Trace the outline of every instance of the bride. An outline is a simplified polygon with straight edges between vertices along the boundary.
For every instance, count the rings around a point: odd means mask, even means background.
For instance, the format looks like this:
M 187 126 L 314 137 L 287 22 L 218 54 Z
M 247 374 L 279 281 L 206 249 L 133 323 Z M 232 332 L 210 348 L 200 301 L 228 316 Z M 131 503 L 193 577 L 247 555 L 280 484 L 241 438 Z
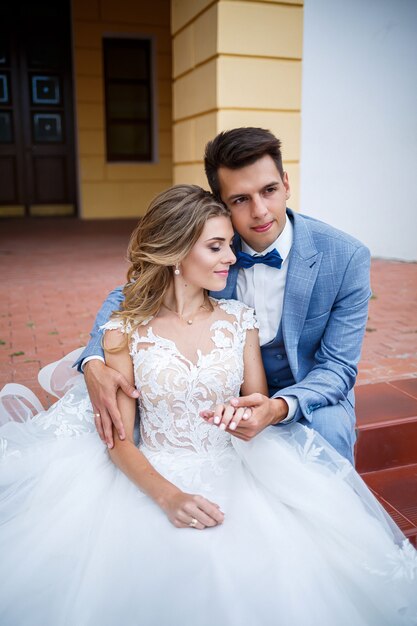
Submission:
M 82 377 L 75 379 L 69 391 L 51 408 L 20 424 L 11 417 L 0 429 L 0 623 L 4 626 L 209 626 L 344 626 L 389 626 L 417 624 L 417 556 L 413 548 L 375 500 L 350 464 L 314 431 L 298 424 L 266 429 L 249 443 L 232 437 L 226 428 L 233 429 L 250 414 L 230 403 L 238 394 L 267 393 L 259 346 L 257 324 L 253 311 L 238 301 L 209 299 L 207 292 L 223 289 L 230 265 L 236 261 L 231 246 L 233 232 L 228 210 L 199 187 L 179 185 L 156 197 L 131 237 L 129 251 L 130 263 L 124 306 L 105 326 L 104 346 L 106 361 L 140 390 L 140 445 L 134 444 L 135 400 L 120 392 L 119 400 L 127 437 L 122 441 L 114 431 L 115 447 L 108 451 L 96 432 L 92 407 Z M 223 417 L 218 425 L 213 415 Z

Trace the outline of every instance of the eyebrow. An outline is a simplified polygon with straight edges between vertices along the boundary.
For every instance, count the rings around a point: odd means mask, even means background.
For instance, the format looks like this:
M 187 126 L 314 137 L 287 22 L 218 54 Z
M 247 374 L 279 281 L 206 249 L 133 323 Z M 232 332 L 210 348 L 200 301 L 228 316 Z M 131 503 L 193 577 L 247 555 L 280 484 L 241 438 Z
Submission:
M 228 197 L 228 201 L 230 201 L 232 200 L 240 197 L 250 195 L 244 192 L 240 192 L 242 193 L 234 194 Z M 261 191 L 271 186 L 273 186 L 279 184 L 279 181 L 277 180 L 275 181 L 273 181 L 265 185 L 261 188 Z
M 211 238 L 207 240 L 206 241 L 206 242 L 213 241 L 218 241 L 222 242 L 226 241 L 226 239 L 221 237 L 214 237 L 212 238 Z

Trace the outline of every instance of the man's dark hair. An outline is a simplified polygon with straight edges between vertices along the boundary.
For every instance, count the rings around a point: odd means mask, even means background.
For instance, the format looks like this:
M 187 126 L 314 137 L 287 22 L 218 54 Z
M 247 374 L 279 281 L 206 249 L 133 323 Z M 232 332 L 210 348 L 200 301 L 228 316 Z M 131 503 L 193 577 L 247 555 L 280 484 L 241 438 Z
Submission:
M 281 142 L 269 131 L 264 129 L 251 127 L 242 127 L 219 133 L 214 139 L 207 144 L 205 151 L 204 162 L 206 175 L 212 192 L 217 200 L 221 200 L 218 175 L 218 168 L 223 167 L 231 169 L 239 169 L 251 164 L 266 155 L 271 156 L 282 178 L 283 172 L 281 149 Z

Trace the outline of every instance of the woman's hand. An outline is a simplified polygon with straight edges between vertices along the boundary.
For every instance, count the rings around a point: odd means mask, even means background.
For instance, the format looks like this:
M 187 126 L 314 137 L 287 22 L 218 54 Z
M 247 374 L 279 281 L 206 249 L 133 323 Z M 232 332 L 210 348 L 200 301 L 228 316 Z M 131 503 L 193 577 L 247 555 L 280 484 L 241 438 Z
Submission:
M 232 398 L 229 405 L 217 405 L 213 412 L 208 410 L 200 412 L 200 416 L 204 418 L 207 422 L 218 425 L 223 430 L 228 429 L 231 434 L 240 439 L 247 441 L 252 439 L 268 426 L 275 425 L 284 419 L 288 414 L 288 405 L 283 398 L 270 398 L 260 393 L 255 392 L 247 396 L 236 398 Z
M 200 412 L 200 416 L 210 423 L 218 426 L 222 430 L 228 429 L 231 431 L 235 431 L 242 419 L 245 421 L 250 419 L 252 413 L 250 408 L 246 407 L 239 407 L 237 408 L 230 404 L 218 404 L 214 410 L 207 410 Z
M 208 527 L 213 527 L 223 523 L 224 519 L 224 514 L 218 505 L 199 495 L 188 494 L 177 489 L 173 494 L 165 498 L 164 501 L 159 503 L 173 525 L 178 528 L 193 528 L 202 530 Z

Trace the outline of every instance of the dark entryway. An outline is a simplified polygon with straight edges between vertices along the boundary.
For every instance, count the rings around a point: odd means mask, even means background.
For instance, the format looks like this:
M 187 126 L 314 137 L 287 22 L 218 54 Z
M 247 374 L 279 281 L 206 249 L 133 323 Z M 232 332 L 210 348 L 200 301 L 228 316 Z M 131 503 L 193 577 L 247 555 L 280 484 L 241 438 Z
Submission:
M 70 0 L 41 1 L 13 0 L 0 5 L 0 216 L 49 215 L 76 215 L 75 159 L 72 85 Z

